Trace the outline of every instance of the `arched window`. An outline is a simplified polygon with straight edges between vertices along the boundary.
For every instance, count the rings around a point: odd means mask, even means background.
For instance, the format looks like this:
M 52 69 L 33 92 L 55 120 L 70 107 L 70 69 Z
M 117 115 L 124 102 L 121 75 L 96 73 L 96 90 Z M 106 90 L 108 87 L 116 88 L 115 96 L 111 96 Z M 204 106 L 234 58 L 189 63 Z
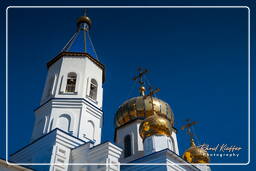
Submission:
M 48 80 L 47 91 L 47 97 L 49 97 L 52 93 L 54 81 L 54 77 L 52 77 Z
M 77 79 L 77 74 L 73 72 L 69 72 L 71 73 L 68 73 L 67 82 L 66 88 L 66 92 L 75 92 L 76 83 Z
M 52 118 L 50 125 L 49 132 L 52 131 L 53 127 L 53 120 Z
M 89 96 L 90 97 L 94 100 L 98 99 L 97 98 L 97 89 L 98 85 L 96 80 L 95 79 L 91 79 L 90 87 L 90 91 Z
M 130 135 L 126 135 L 124 139 L 124 157 L 128 157 L 131 156 L 132 147 L 131 136 Z
M 44 124 L 44 118 L 41 118 L 37 123 L 37 128 L 40 132 L 40 136 L 41 135 L 43 134 Z
M 58 128 L 68 133 L 73 133 L 70 131 L 71 117 L 67 114 L 62 114 L 58 119 Z
M 88 131 L 87 134 L 87 138 L 92 139 L 90 140 L 94 140 L 95 132 L 95 127 L 93 121 L 89 120 L 88 123 L 87 127 Z
M 43 131 L 43 133 L 47 133 L 47 125 L 49 121 L 48 120 L 48 116 L 43 117 L 45 118 L 44 126 Z

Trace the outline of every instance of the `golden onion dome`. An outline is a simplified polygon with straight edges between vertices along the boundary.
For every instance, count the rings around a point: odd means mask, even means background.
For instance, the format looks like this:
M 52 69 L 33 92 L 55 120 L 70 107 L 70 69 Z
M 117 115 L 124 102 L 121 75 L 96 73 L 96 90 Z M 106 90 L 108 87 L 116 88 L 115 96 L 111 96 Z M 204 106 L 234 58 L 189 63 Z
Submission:
M 118 127 L 122 126 L 131 121 L 137 119 L 141 119 L 143 120 L 148 117 L 154 114 L 157 114 L 164 117 L 170 121 L 171 125 L 172 126 L 173 126 L 174 120 L 174 116 L 169 104 L 157 98 L 149 96 L 139 96 L 130 99 L 124 102 L 119 108 L 116 113 L 115 118 L 116 127 Z M 153 100 L 153 104 L 152 106 L 152 102 Z
M 77 21 L 77 26 L 79 27 L 81 23 L 86 23 L 90 29 L 92 25 L 92 22 L 90 18 L 86 16 L 82 16 L 78 18 Z
M 191 144 L 190 148 L 187 149 L 184 153 L 182 157 L 185 160 L 190 163 L 208 163 L 210 162 L 210 158 L 209 157 L 208 152 L 201 148 L 196 146 L 193 139 L 191 140 Z
M 144 120 L 140 125 L 139 130 L 140 135 L 143 140 L 153 135 L 162 135 L 171 136 L 172 131 L 172 127 L 170 121 L 164 117 L 162 116 L 156 115 L 152 115 Z

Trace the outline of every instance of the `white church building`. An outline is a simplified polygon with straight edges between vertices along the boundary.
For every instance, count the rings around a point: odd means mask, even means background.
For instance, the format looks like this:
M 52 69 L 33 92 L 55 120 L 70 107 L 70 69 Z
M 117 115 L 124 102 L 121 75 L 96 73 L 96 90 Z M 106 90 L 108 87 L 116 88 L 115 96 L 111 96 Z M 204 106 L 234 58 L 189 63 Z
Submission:
M 191 139 L 191 147 L 182 155 L 179 154 L 178 143 L 174 126 L 174 115 L 168 103 L 152 96 L 152 92 L 146 95 L 146 89 L 142 84 L 140 88 L 140 95 L 127 100 L 118 108 L 115 117 L 115 127 L 114 144 L 110 142 L 101 143 L 103 116 L 103 86 L 105 79 L 105 67 L 98 59 L 89 35 L 92 23 L 88 16 L 82 16 L 77 21 L 77 30 L 60 53 L 57 56 L 47 63 L 48 71 L 40 105 L 35 111 L 35 121 L 31 139 L 29 144 L 10 155 L 9 161 L 0 160 L 0 171 L 16 171 L 20 170 L 27 171 L 134 171 L 141 170 L 174 171 L 172 170 L 182 171 L 186 170 L 193 171 L 203 170 L 207 171 L 211 170 L 207 164 L 209 161 L 208 153 L 195 145 L 193 139 Z

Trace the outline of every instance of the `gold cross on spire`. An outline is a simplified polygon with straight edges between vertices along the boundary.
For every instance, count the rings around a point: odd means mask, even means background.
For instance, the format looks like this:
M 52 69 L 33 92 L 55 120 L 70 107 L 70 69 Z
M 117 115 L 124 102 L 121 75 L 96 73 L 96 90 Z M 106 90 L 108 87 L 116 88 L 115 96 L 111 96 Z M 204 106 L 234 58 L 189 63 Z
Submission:
M 194 138 L 193 140 L 194 135 L 191 130 L 191 127 L 196 124 L 198 123 L 196 121 L 192 121 L 189 119 L 186 120 L 187 124 L 182 126 L 181 129 L 181 130 L 185 130 L 186 128 L 186 132 L 190 137 L 191 145 L 195 145 L 194 142 Z
M 140 80 L 138 82 L 140 85 L 140 89 L 139 87 L 140 93 L 143 97 L 145 94 L 145 87 L 143 86 L 144 84 L 143 78 L 144 74 L 145 74 L 149 71 L 146 69 L 138 68 L 138 70 L 139 74 L 132 79 L 135 81 Z
M 152 87 L 149 88 L 150 91 L 148 95 L 144 95 L 144 97 L 142 98 L 147 99 L 145 98 L 150 97 L 151 101 L 150 102 L 152 105 L 152 110 L 155 115 L 156 113 L 156 112 L 154 108 L 154 104 L 155 105 L 153 101 L 153 95 L 159 92 L 160 90 L 160 88 L 156 88 L 154 91 Z

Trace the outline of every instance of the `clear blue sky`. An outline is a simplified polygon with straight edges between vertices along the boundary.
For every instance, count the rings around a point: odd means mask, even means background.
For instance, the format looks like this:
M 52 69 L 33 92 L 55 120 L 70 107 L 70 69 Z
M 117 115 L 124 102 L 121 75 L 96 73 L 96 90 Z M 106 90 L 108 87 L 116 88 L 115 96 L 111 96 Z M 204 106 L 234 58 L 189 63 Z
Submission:
M 248 9 L 171 9 L 89 9 L 88 14 L 92 21 L 91 37 L 100 60 L 106 66 L 106 81 L 104 85 L 104 114 L 103 141 L 113 141 L 114 129 L 114 116 L 119 105 L 129 98 L 138 95 L 132 79 L 138 67 L 144 67 L 150 71 L 147 76 L 151 84 L 161 89 L 157 96 L 171 105 L 175 118 L 175 127 L 179 129 L 184 123 L 184 119 L 190 118 L 200 123 L 194 128 L 198 138 L 197 143 L 205 143 L 213 145 L 222 144 L 235 145 L 243 148 L 239 153 L 239 157 L 212 157 L 212 162 L 225 163 L 230 162 L 234 163 L 247 162 L 248 144 L 248 72 L 248 29 L 247 25 L 248 15 Z M 9 14 L 9 102 L 9 153 L 14 152 L 28 143 L 32 132 L 34 117 L 33 111 L 39 104 L 47 72 L 46 63 L 58 54 L 76 30 L 76 18 L 83 14 L 82 9 L 10 9 Z M 180 130 L 177 135 L 181 155 L 189 144 L 189 138 Z M 253 167 L 212 166 L 213 170 L 242 169 L 249 169 Z M 2 32 L 1 45 L 2 50 L 5 36 Z M 0 61 L 4 69 L 4 58 Z M 1 149 L 1 157 L 4 157 L 4 151 Z M 239 4 L 224 4 L 227 5 L 243 5 Z M 2 28 L 5 24 L 1 20 Z M 2 97 L 0 102 L 5 103 Z M 5 56 L 2 51 L 1 56 Z

